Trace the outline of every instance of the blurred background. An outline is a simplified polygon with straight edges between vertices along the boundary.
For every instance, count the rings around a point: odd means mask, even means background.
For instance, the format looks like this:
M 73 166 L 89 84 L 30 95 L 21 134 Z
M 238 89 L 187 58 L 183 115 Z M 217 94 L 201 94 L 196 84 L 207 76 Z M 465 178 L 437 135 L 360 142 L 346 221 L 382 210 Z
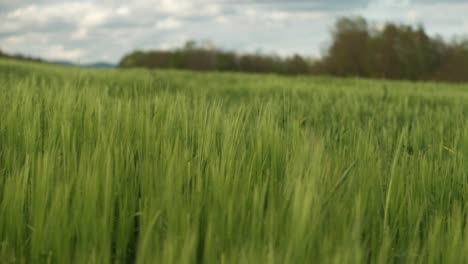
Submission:
M 468 77 L 468 42 L 465 37 L 468 33 L 468 0 L 439 1 L 433 0 L 333 0 L 329 1 L 301 0 L 280 1 L 276 0 L 243 1 L 225 0 L 136 0 L 132 1 L 114 0 L 90 0 L 86 1 L 68 0 L 0 0 L 0 56 L 41 60 L 68 65 L 76 65 L 98 67 L 141 67 L 253 72 L 265 72 L 285 74 L 328 74 L 342 76 L 356 76 L 393 79 L 465 81 Z

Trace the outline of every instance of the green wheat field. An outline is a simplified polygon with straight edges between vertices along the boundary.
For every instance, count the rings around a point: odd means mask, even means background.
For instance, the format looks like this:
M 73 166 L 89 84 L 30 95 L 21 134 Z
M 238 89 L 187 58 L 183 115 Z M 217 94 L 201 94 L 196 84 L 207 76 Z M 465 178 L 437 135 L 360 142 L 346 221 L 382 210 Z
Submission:
M 271 75 L 145 70 L 88 70 L 0 60 L 0 263 L 315 263 L 467 263 L 468 256 L 468 85 L 341 79 L 326 77 L 283 77 Z

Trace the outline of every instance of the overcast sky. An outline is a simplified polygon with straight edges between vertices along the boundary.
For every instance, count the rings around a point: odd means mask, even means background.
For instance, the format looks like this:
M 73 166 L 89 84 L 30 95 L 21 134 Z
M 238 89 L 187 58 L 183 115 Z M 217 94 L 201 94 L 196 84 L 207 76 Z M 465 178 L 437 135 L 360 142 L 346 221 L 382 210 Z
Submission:
M 401 22 L 413 24 L 422 23 L 430 34 L 439 34 L 447 38 L 457 34 L 468 34 L 468 0 L 329 0 L 325 1 L 309 0 L 124 0 L 0 0 L 0 49 L 8 52 L 19 53 L 51 59 L 71 61 L 85 63 L 99 61 L 117 62 L 123 54 L 136 49 L 168 49 L 180 46 L 189 39 L 208 40 L 226 49 L 244 52 L 258 51 L 287 55 L 297 52 L 304 55 L 319 56 L 329 41 L 329 31 L 337 17 L 345 15 L 361 15 L 378 24 L 387 21 Z

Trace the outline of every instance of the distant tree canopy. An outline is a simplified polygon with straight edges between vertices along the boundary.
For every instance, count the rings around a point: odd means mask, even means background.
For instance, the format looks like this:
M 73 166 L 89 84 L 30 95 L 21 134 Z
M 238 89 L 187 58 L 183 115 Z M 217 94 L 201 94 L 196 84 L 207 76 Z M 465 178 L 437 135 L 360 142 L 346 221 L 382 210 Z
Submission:
M 295 55 L 287 58 L 254 54 L 237 54 L 216 49 L 212 44 L 198 44 L 191 40 L 182 48 L 170 51 L 151 51 L 147 52 L 137 51 L 127 55 L 120 62 L 119 67 L 141 67 L 186 69 L 200 71 L 234 71 L 264 73 L 295 74 L 324 74 L 338 76 L 351 76 L 392 79 L 421 80 L 434 80 L 458 82 L 468 81 L 468 39 L 460 39 L 448 43 L 439 37 L 430 38 L 422 26 L 413 27 L 407 25 L 388 23 L 380 27 L 370 25 L 363 17 L 344 17 L 337 20 L 331 33 L 332 37 L 332 42 L 323 58 L 314 62 L 299 55 Z
M 307 74 L 311 72 L 312 65 L 304 58 L 298 55 L 286 58 L 282 58 L 278 56 L 271 56 L 255 54 L 244 54 L 240 55 L 233 52 L 223 51 L 215 47 L 211 43 L 199 44 L 193 41 L 189 41 L 181 48 L 169 51 L 150 51 L 146 52 L 138 51 L 133 52 L 127 55 L 120 61 L 119 66 L 123 68 L 132 67 L 167 68 L 195 70 L 196 71 L 234 71 L 264 73 L 295 74 Z
M 333 40 L 328 52 L 319 63 L 314 65 L 314 72 L 342 76 L 355 76 L 392 79 L 421 80 L 437 80 L 458 82 L 463 81 L 468 81 L 468 40 L 458 40 L 447 43 L 438 37 L 434 38 L 429 37 L 422 26 L 416 27 L 387 23 L 380 29 L 370 26 L 363 18 L 357 17 L 337 19 L 333 33 Z

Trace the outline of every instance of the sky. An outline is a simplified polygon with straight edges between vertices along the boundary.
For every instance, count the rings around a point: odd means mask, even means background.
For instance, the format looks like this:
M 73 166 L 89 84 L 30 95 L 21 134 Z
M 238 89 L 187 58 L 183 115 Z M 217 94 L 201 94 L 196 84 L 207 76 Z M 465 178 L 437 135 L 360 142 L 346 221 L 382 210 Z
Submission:
M 416 25 L 423 24 L 430 35 L 440 35 L 448 40 L 455 35 L 468 35 L 468 0 L 329 0 L 325 1 L 311 0 L 60 0 L 0 0 L 0 49 L 9 53 L 18 53 L 53 60 L 65 60 L 77 63 L 106 62 L 117 63 L 123 55 L 134 50 L 169 49 L 182 46 L 187 40 L 210 41 L 223 49 L 241 52 L 259 52 L 285 56 L 297 53 L 307 56 L 318 57 L 323 53 L 330 41 L 330 32 L 337 17 L 357 14 L 364 17 L 377 26 L 387 21 Z

